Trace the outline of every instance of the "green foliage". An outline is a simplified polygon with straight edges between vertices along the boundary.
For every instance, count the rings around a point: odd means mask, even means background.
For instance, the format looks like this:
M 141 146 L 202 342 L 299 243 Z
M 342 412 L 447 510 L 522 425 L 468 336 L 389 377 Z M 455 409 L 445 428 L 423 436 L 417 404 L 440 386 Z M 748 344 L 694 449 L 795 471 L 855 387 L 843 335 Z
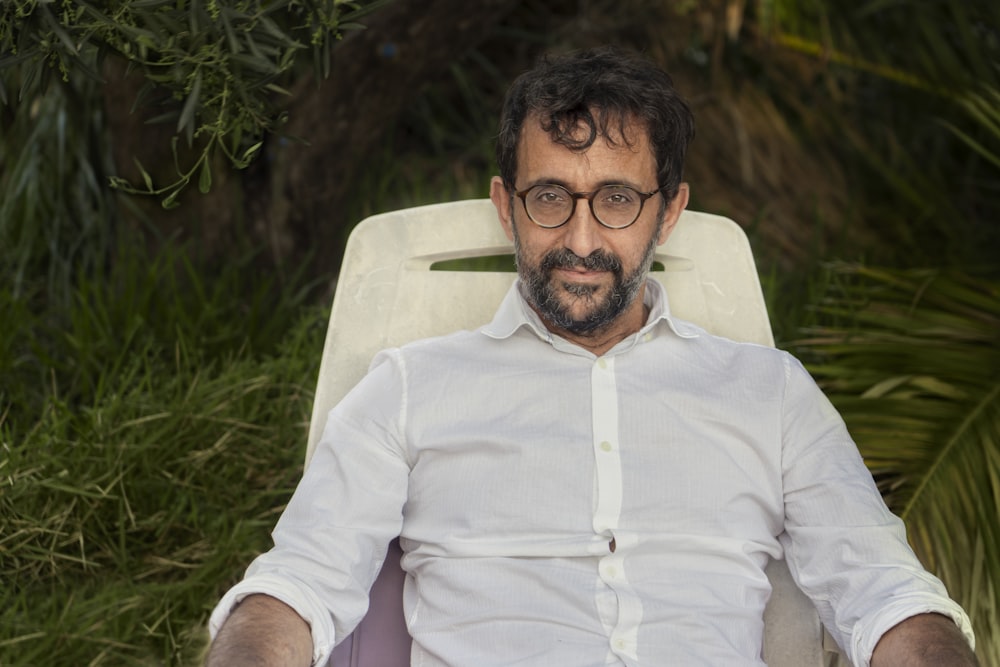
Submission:
M 176 161 L 177 181 L 158 187 L 140 164 L 144 183 L 138 188 L 119 178 L 112 182 L 125 190 L 164 196 L 163 206 L 174 207 L 179 192 L 194 179 L 204 193 L 211 187 L 211 156 L 220 150 L 236 168 L 245 167 L 261 147 L 261 138 L 281 121 L 274 97 L 288 94 L 282 86 L 309 53 L 319 75 L 329 73 L 332 48 L 343 31 L 360 27 L 355 21 L 389 0 L 356 1 L 342 0 L 307 1 L 303 0 L 214 0 L 182 2 L 171 0 L 137 0 L 109 3 L 21 0 L 0 6 L 0 102 L 32 100 L 46 92 L 53 72 L 67 82 L 80 72 L 99 82 L 102 62 L 111 53 L 123 58 L 143 75 L 145 85 L 137 104 L 154 103 L 163 108 L 155 120 L 175 124 L 174 154 L 177 158 L 177 139 L 183 136 L 189 147 L 199 141 L 200 153 L 191 166 Z
M 103 117 L 100 104 L 96 104 L 96 86 L 76 76 L 73 86 L 52 87 L 46 94 L 37 96 L 8 119 L 0 115 L 0 249 L 0 274 L 14 295 L 20 295 L 41 276 L 45 276 L 44 287 L 50 298 L 61 301 L 67 298 L 66 288 L 78 272 L 91 272 L 105 265 L 114 246 L 118 221 L 116 202 L 106 186 L 112 168 L 104 144 Z
M 807 51 L 821 53 L 835 62 L 903 83 L 946 94 L 982 83 L 998 84 L 1000 75 L 991 65 L 996 60 L 1000 46 L 997 42 L 996 28 L 1000 23 L 1000 8 L 988 0 L 937 0 L 930 2 L 907 0 L 866 0 L 862 2 L 846 3 L 827 0 L 761 0 L 758 11 L 763 28 L 779 35 L 779 41 Z M 904 44 L 910 48 L 897 48 Z
M 0 293 L 6 326 L 0 328 L 0 522 L 0 577 L 4 582 L 0 611 L 0 665 L 192 664 L 205 642 L 206 613 L 252 558 L 269 545 L 269 532 L 301 469 L 304 438 L 327 314 L 323 308 L 303 308 L 306 290 L 294 287 L 281 290 L 252 276 L 249 262 L 238 262 L 210 280 L 173 250 L 152 262 L 135 255 L 107 276 L 80 280 L 67 311 L 15 298 L 5 286 Z
M 808 117 L 808 123 L 836 137 L 845 166 L 853 176 L 850 192 L 862 222 L 868 222 L 885 243 L 871 251 L 881 260 L 903 265 L 990 265 L 1000 237 L 995 221 L 1000 215 L 1000 191 L 995 186 L 1000 174 L 1000 128 L 995 111 L 1000 87 L 1000 4 L 990 0 L 868 0 L 860 3 L 829 0 L 762 0 L 758 8 L 764 32 L 785 48 L 814 56 L 826 65 L 810 85 L 788 91 L 783 104 Z
M 819 360 L 810 367 L 847 422 L 890 507 L 906 521 L 912 544 L 926 566 L 939 576 L 972 617 L 977 634 L 978 651 L 985 664 L 1000 664 L 1000 563 L 995 556 L 1000 552 L 1000 280 L 938 271 L 892 271 L 852 266 L 837 266 L 828 296 L 821 306 L 822 325 L 813 329 L 803 348 Z
M 980 140 L 975 138 L 968 133 L 949 123 L 949 128 L 975 152 L 1000 169 L 1000 87 L 992 87 L 984 85 L 978 90 L 971 90 L 967 92 L 960 98 L 959 103 L 968 116 L 984 130 L 985 138 Z

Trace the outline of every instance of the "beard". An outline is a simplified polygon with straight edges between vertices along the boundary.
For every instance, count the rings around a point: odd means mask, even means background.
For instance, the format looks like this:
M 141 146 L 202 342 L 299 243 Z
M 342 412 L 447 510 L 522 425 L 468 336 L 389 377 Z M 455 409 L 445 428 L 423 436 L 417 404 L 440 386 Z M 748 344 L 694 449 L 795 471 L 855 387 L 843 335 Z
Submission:
M 645 249 L 643 258 L 631 273 L 625 274 L 621 259 L 609 251 L 597 250 L 586 257 L 580 257 L 565 247 L 549 251 L 536 266 L 525 261 L 515 226 L 514 231 L 515 258 L 525 297 L 542 318 L 552 326 L 580 336 L 593 335 L 608 327 L 632 304 L 645 280 L 653 260 L 659 229 L 651 238 Z M 559 283 L 553 276 L 553 270 L 576 268 L 610 272 L 614 281 L 603 299 L 598 293 L 602 286 Z M 582 317 L 574 317 L 570 300 L 588 302 L 589 307 Z

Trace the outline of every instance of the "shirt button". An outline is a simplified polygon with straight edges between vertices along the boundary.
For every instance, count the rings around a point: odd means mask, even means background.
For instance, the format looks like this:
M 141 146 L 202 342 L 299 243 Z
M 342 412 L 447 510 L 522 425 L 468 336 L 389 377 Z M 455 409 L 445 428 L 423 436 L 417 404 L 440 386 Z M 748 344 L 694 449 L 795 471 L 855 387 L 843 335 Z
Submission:
M 621 639 L 617 639 L 614 643 L 616 648 L 620 649 L 624 649 L 626 647 L 626 643 L 625 640 Z
M 615 578 L 618 572 L 616 567 L 609 565 L 604 568 L 604 572 L 607 577 L 611 578 Z
M 643 337 L 643 341 L 648 343 L 649 342 L 653 340 L 653 334 L 651 333 L 646 333 Z
M 610 442 L 606 441 L 604 441 L 600 443 L 600 449 L 605 452 L 611 452 L 613 448 Z
M 600 369 L 605 369 L 607 368 L 607 364 L 606 359 L 602 358 L 598 360 L 597 364 Z

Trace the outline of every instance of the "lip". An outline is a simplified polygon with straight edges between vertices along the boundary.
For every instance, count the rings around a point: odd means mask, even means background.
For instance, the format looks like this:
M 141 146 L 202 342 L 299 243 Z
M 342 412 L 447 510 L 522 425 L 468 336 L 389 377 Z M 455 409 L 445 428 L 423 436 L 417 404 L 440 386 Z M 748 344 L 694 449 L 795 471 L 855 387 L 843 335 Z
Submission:
M 577 278 L 597 278 L 605 275 L 608 271 L 598 271 L 581 268 L 558 268 L 553 270 L 566 277 Z

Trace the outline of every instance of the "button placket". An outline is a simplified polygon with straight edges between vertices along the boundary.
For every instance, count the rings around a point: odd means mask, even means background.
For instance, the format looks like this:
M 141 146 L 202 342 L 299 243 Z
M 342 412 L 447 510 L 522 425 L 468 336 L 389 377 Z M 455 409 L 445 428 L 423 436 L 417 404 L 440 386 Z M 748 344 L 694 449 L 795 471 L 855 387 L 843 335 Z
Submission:
M 593 525 L 596 534 L 616 539 L 616 549 L 598 560 L 598 576 L 603 584 L 612 591 L 617 609 L 616 618 L 610 623 L 609 646 L 613 653 L 635 660 L 637 645 L 638 629 L 642 614 L 642 605 L 628 581 L 625 569 L 625 554 L 629 551 L 618 544 L 616 533 L 620 519 L 623 491 L 621 455 L 619 440 L 619 415 L 614 357 L 597 359 L 592 368 L 593 449 L 595 458 L 596 495 Z M 626 548 L 630 543 L 626 540 Z
M 593 523 L 594 531 L 601 535 L 607 535 L 618 526 L 622 497 L 621 461 L 618 444 L 618 400 L 614 369 L 614 359 L 602 357 L 595 362 L 592 369 L 592 427 L 597 495 Z

